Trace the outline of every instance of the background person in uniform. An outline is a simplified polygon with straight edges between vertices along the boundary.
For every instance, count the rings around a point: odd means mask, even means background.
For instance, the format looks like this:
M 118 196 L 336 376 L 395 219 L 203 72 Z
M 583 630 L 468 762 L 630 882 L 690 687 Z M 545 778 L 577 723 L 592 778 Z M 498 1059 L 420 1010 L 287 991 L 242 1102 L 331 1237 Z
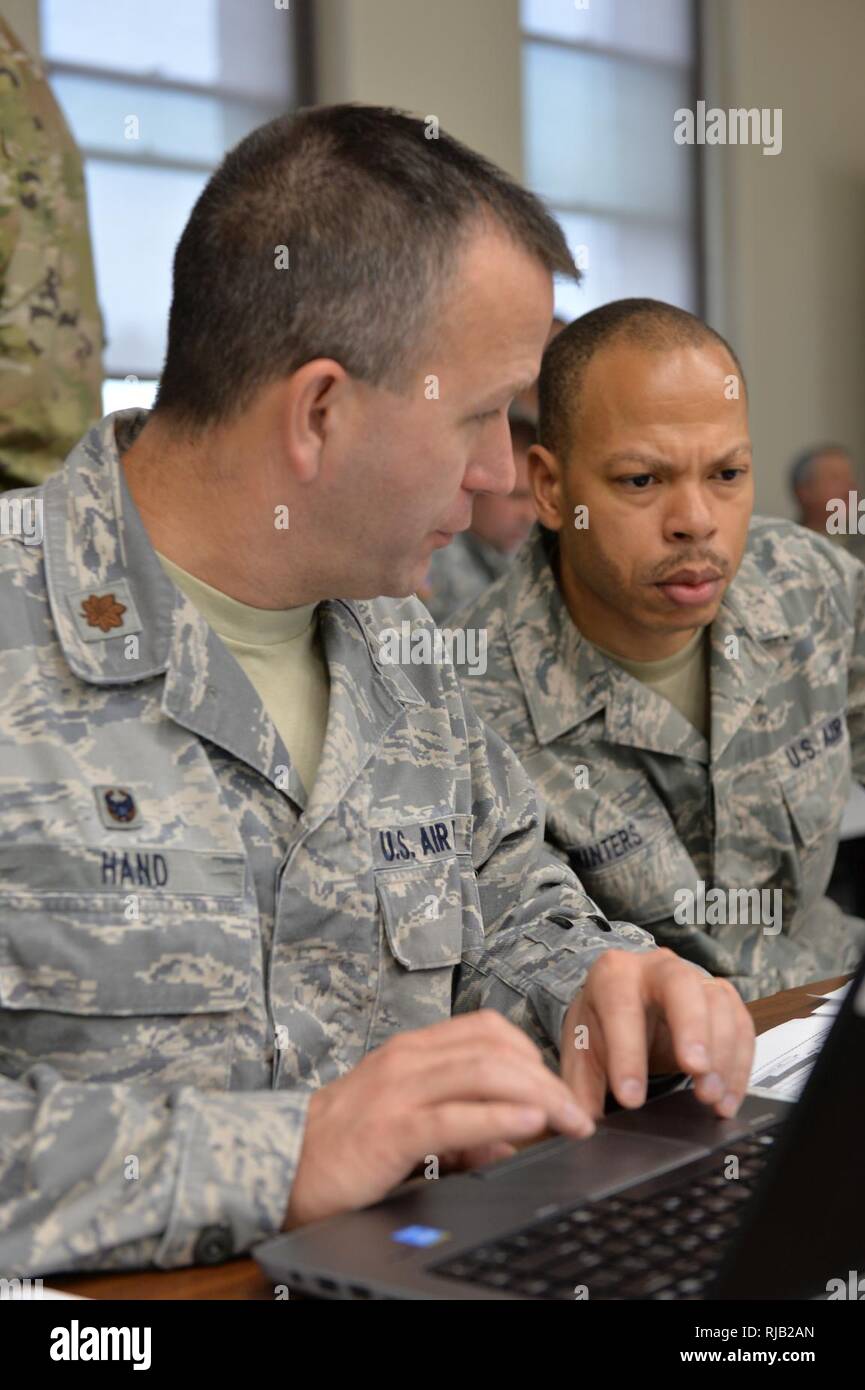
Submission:
M 508 569 L 514 555 L 529 533 L 536 516 L 528 469 L 528 451 L 537 438 L 535 425 L 524 416 L 518 415 L 509 422 L 516 480 L 513 488 L 508 494 L 478 493 L 473 500 L 471 529 L 455 536 L 451 544 L 433 553 L 424 587 L 418 592 L 436 623 L 444 623 L 457 608 L 473 600 Z
M 516 552 L 528 535 L 536 516 L 528 475 L 528 450 L 536 442 L 538 408 L 537 381 L 515 396 L 509 415 L 516 479 L 513 489 L 507 496 L 477 493 L 473 504 L 471 529 L 455 537 L 448 547 L 433 554 L 427 576 L 418 593 L 437 623 L 444 623 L 457 608 L 472 601 L 507 570 Z M 551 342 L 565 325 L 564 319 L 554 316 L 547 342 Z
M 0 17 L 0 338 L 0 489 L 40 483 L 61 464 L 84 430 L 101 415 L 103 328 L 96 295 L 81 156 L 40 68 Z
M 463 1164 L 509 1152 L 512 1141 L 545 1130 L 588 1134 L 610 1088 L 622 1105 L 641 1104 L 650 1077 L 692 1070 L 698 1096 L 722 1115 L 734 1114 L 748 1083 L 754 1029 L 735 991 L 679 960 L 626 921 L 610 926 L 567 867 L 545 850 L 535 792 L 511 751 L 476 718 L 449 663 L 384 661 L 383 635 L 406 618 L 429 636 L 429 618 L 412 594 L 435 546 L 467 525 L 474 492 L 505 492 L 512 475 L 507 409 L 514 392 L 536 377 L 552 308 L 552 271 L 574 271 L 562 232 L 537 199 L 445 133 L 429 142 L 423 121 L 379 107 L 312 108 L 255 131 L 229 155 L 198 200 L 177 249 L 167 357 L 155 412 L 119 411 L 87 434 L 45 489 L 45 547 L 0 538 L 0 1191 L 0 1268 L 9 1273 L 225 1260 L 276 1230 L 379 1199 L 429 1153 Z M 440 400 L 425 398 L 428 373 L 439 376 Z M 291 246 L 289 270 L 273 247 Z
M 680 309 L 650 300 L 621 300 L 575 320 L 545 352 L 540 377 L 540 445 L 531 451 L 532 484 L 541 522 L 509 574 L 454 622 L 488 631 L 487 669 L 465 681 L 476 709 L 516 750 L 546 805 L 548 839 L 575 869 L 592 897 L 614 918 L 623 908 L 659 942 L 725 978 L 748 999 L 855 968 L 865 941 L 865 925 L 826 897 L 851 775 L 865 775 L 865 569 L 828 541 L 786 521 L 751 520 L 753 487 L 745 382 L 732 349 L 705 324 Z M 698 906 L 712 888 L 723 890 L 725 905 Z
M 847 516 L 850 493 L 854 494 L 857 504 L 859 495 L 855 469 L 851 455 L 841 445 L 829 443 L 810 447 L 799 454 L 790 466 L 790 488 L 799 509 L 798 521 L 802 526 L 819 533 L 845 548 L 860 560 L 865 559 L 865 537 L 858 532 L 858 510 L 854 509 L 852 520 L 853 531 L 834 531 L 827 527 L 828 520 L 833 517 L 836 509 L 832 504 L 842 501 Z

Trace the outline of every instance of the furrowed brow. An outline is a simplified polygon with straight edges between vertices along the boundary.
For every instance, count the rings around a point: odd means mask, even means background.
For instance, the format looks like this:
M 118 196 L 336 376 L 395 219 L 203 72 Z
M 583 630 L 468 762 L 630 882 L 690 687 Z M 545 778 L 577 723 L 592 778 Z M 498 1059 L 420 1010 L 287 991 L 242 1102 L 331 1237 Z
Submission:
M 611 467 L 624 462 L 669 473 L 676 470 L 668 459 L 636 451 L 626 450 L 609 455 L 603 462 L 603 467 Z M 729 467 L 741 454 L 751 454 L 751 445 L 744 442 L 735 446 L 721 457 L 706 465 L 714 470 Z

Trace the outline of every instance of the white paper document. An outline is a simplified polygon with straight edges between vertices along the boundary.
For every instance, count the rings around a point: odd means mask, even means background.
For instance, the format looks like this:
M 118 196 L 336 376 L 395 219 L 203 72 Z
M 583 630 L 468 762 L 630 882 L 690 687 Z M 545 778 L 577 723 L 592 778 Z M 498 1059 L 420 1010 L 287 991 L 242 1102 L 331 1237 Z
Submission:
M 834 1017 L 839 1011 L 844 998 L 849 990 L 852 980 L 835 990 L 825 995 L 812 997 L 819 998 L 823 1001 L 815 1011 L 815 1016 Z
M 791 1020 L 757 1036 L 749 1089 L 777 1099 L 793 1101 L 798 1099 L 817 1056 L 834 1021 L 835 1014 L 823 1015 L 819 1010 L 808 1018 Z

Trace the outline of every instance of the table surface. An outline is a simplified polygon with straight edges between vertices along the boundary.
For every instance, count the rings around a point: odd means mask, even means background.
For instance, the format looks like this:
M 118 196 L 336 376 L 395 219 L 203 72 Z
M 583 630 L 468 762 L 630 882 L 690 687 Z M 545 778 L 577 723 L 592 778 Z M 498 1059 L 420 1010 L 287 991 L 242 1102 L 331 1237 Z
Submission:
M 118 1274 L 113 1272 L 97 1275 L 52 1276 L 46 1282 L 59 1290 L 98 1299 L 137 1300 L 198 1300 L 207 1299 L 230 1300 L 273 1300 L 273 1286 L 251 1258 L 240 1258 L 215 1266 L 193 1267 L 164 1271 L 142 1271 Z M 748 1005 L 758 1034 L 790 1019 L 807 1017 L 818 1004 L 811 996 L 827 993 L 844 983 L 850 976 L 841 976 L 778 993 Z

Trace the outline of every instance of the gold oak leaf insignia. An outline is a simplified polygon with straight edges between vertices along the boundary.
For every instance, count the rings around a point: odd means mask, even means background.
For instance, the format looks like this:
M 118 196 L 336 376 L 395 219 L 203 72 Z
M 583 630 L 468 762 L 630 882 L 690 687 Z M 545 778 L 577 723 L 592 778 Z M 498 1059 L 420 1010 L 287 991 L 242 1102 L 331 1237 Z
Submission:
M 126 611 L 126 606 L 118 602 L 113 593 L 103 595 L 92 595 L 82 602 L 81 607 L 88 626 L 97 627 L 104 632 L 123 626 L 123 615 Z

